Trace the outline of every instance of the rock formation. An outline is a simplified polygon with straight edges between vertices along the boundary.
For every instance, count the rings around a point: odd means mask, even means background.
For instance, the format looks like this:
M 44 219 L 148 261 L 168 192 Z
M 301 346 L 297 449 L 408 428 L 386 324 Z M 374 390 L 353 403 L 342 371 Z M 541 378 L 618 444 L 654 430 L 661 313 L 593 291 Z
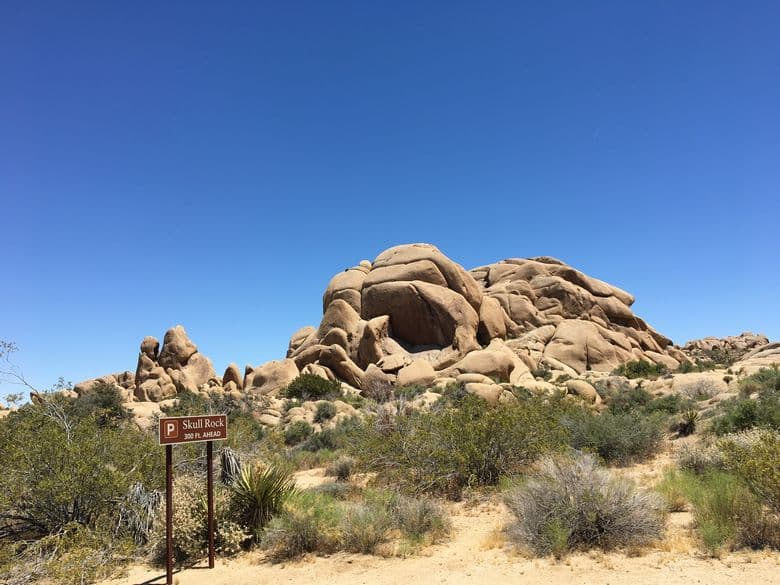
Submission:
M 710 337 L 689 341 L 682 347 L 682 351 L 693 360 L 710 360 L 714 358 L 727 358 L 732 361 L 741 359 L 747 354 L 768 344 L 769 340 L 766 336 L 749 332 L 744 332 L 737 336 L 730 336 L 722 338 Z
M 464 384 L 466 390 L 492 401 L 513 400 L 509 387 L 520 385 L 541 393 L 554 387 L 539 377 L 600 375 L 627 361 L 641 359 L 673 368 L 699 353 L 722 347 L 738 352 L 753 365 L 780 359 L 780 346 L 752 333 L 722 340 L 708 338 L 689 343 L 683 352 L 631 311 L 634 299 L 629 293 L 583 273 L 554 258 L 509 259 L 468 271 L 430 244 L 413 244 L 394 247 L 382 252 L 372 263 L 365 260 L 333 277 L 323 294 L 323 317 L 317 327 L 304 327 L 292 335 L 285 358 L 241 370 L 231 363 L 220 378 L 208 358 L 201 354 L 180 325 L 166 332 L 162 346 L 155 337 L 143 338 L 135 371 L 109 375 L 78 384 L 73 390 L 82 395 L 98 380 L 119 386 L 129 402 L 162 402 L 182 392 L 226 392 L 235 397 L 261 397 L 270 404 L 264 415 L 275 425 L 281 421 L 280 407 L 271 405 L 279 391 L 302 373 L 340 381 L 349 392 L 384 393 L 390 385 L 443 386 L 454 381 Z M 600 400 L 588 383 L 573 381 L 567 390 L 595 404 Z
M 287 354 L 300 370 L 314 366 L 327 377 L 333 376 L 360 390 L 365 388 L 369 371 L 373 380 L 379 370 L 386 380 L 399 385 L 436 383 L 445 380 L 459 380 L 464 374 L 480 374 L 493 384 L 534 385 L 532 371 L 542 368 L 576 376 L 587 371 L 606 372 L 629 360 L 644 359 L 673 369 L 688 358 L 666 338 L 630 311 L 634 298 L 625 291 L 588 276 L 553 258 L 511 259 L 467 271 L 430 244 L 396 246 L 333 277 L 323 295 L 323 317 L 318 327 L 306 327 L 292 335 Z

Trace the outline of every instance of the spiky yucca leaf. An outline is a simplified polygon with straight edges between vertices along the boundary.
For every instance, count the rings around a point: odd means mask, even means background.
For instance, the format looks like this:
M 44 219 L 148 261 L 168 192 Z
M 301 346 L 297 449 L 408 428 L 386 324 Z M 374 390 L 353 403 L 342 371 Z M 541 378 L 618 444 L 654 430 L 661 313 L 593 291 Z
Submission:
M 289 471 L 271 466 L 264 469 L 257 467 L 245 465 L 241 469 L 232 486 L 231 495 L 231 507 L 235 518 L 253 534 L 255 540 L 259 540 L 260 534 L 263 528 L 274 515 L 281 511 L 286 500 L 292 495 L 296 493 L 295 484 Z

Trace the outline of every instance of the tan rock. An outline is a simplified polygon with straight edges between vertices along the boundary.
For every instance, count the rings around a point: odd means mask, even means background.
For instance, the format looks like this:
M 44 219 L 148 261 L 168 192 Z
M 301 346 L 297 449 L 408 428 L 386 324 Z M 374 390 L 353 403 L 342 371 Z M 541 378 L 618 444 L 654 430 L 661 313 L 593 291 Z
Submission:
M 311 339 L 311 343 L 314 343 L 314 339 L 317 332 L 317 329 L 311 326 L 305 326 L 294 333 L 291 337 L 288 346 L 286 357 L 290 357 L 309 340 Z
M 597 405 L 601 403 L 601 397 L 593 386 L 585 380 L 577 379 L 566 381 L 566 387 L 569 393 L 578 396 L 588 403 Z
M 498 338 L 504 339 L 507 335 L 507 322 L 508 318 L 499 301 L 494 298 L 488 297 L 484 297 L 479 312 L 479 322 L 478 337 L 482 343 L 489 343 L 491 339 Z
M 430 363 L 424 360 L 412 360 L 412 362 L 398 371 L 397 380 L 397 385 L 402 386 L 416 385 L 427 386 L 432 384 L 437 375 Z
M 223 385 L 226 386 L 231 382 L 234 382 L 237 390 L 243 389 L 243 379 L 238 366 L 236 363 L 231 363 L 226 369 L 223 376 L 222 381 Z
M 361 267 L 356 267 L 347 270 L 334 276 L 329 283 L 323 296 L 323 312 L 325 312 L 330 304 L 337 299 L 341 299 L 345 301 L 359 314 L 361 313 L 361 298 L 360 291 L 366 276 L 365 270 Z
M 308 348 L 294 357 L 295 364 L 300 368 L 310 363 L 317 362 L 330 368 L 338 378 L 357 388 L 362 388 L 363 372 L 349 357 L 344 348 L 338 345 L 325 346 L 317 344 Z
M 420 281 L 412 282 L 386 282 L 363 289 L 362 293 L 363 317 L 369 319 L 385 314 L 390 316 L 390 325 L 395 337 L 415 346 L 424 345 L 433 345 L 441 347 L 452 345 L 464 353 L 479 348 L 476 336 L 478 324 L 478 315 L 465 298 L 453 290 Z
M 167 331 L 164 338 L 162 350 L 159 355 L 158 363 L 165 368 L 171 368 L 178 369 L 184 366 L 192 356 L 197 352 L 197 348 L 193 342 L 189 339 L 185 330 L 180 324 Z
M 498 403 L 504 391 L 499 385 L 495 384 L 469 383 L 463 388 L 470 394 L 478 396 L 490 404 L 494 405 Z
M 390 373 L 397 373 L 400 369 L 409 365 L 412 360 L 407 354 L 396 353 L 391 355 L 385 356 L 378 361 L 377 365 L 383 372 Z
M 417 266 L 416 262 L 428 261 L 434 264 L 447 282 L 447 287 L 461 296 L 468 302 L 475 311 L 479 310 L 482 298 L 482 293 L 479 286 L 471 275 L 461 266 L 445 256 L 435 246 L 428 244 L 413 244 L 393 247 L 381 253 L 375 260 L 372 266 L 372 271 L 388 266 L 407 265 L 413 265 Z M 404 280 L 414 280 L 412 277 Z
M 288 358 L 283 360 L 269 362 L 253 370 L 251 376 L 251 380 L 246 380 L 250 385 L 245 387 L 246 391 L 262 395 L 275 394 L 284 388 L 299 375 L 299 371 L 294 360 Z
M 259 423 L 265 426 L 273 428 L 278 427 L 281 423 L 281 418 L 265 413 L 260 415 L 257 419 Z

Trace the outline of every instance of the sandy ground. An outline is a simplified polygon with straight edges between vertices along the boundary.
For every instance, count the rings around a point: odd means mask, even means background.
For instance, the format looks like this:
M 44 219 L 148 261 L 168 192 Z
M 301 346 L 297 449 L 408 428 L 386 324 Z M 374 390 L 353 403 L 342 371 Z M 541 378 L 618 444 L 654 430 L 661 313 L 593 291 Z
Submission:
M 504 540 L 503 529 L 509 518 L 507 509 L 496 500 L 479 504 L 452 504 L 453 533 L 450 541 L 429 547 L 411 558 L 383 557 L 341 553 L 325 557 L 310 556 L 297 561 L 275 564 L 270 562 L 259 552 L 247 553 L 232 559 L 218 559 L 215 570 L 207 570 L 205 563 L 176 572 L 174 582 L 180 585 L 252 585 L 260 583 L 311 585 L 326 583 L 330 585 L 461 584 L 494 584 L 505 583 L 580 585 L 759 585 L 780 584 L 780 553 L 750 552 L 727 555 L 721 559 L 704 558 L 696 552 L 690 529 L 690 513 L 670 514 L 666 540 L 649 550 L 607 554 L 595 552 L 570 555 L 562 560 L 525 558 Z M 148 585 L 166 582 L 161 570 L 142 566 L 133 566 L 125 577 L 107 582 L 113 585 Z M 299 487 L 310 487 L 324 481 L 322 470 L 310 470 L 297 475 Z M 646 474 L 657 475 L 657 460 L 654 467 L 632 469 L 634 477 Z

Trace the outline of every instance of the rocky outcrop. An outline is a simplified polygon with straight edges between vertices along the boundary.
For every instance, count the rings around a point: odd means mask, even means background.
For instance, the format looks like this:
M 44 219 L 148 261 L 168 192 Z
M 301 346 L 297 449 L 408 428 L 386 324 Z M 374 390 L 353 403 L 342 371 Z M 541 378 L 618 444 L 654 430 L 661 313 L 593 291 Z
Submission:
M 210 360 L 201 353 L 180 325 L 166 332 L 162 345 L 153 337 L 146 337 L 141 343 L 135 375 L 129 372 L 99 378 L 122 387 L 129 400 L 158 402 L 174 398 L 179 392 L 226 392 L 231 396 L 251 395 L 271 404 L 283 388 L 302 372 L 340 381 L 350 392 L 385 392 L 388 384 L 442 386 L 456 381 L 465 385 L 466 390 L 493 402 L 513 400 L 512 386 L 523 385 L 537 392 L 549 390 L 560 375 L 576 378 L 585 373 L 609 372 L 625 361 L 643 359 L 675 368 L 689 357 L 632 312 L 633 296 L 621 289 L 591 277 L 552 257 L 509 259 L 468 271 L 428 243 L 395 246 L 379 254 L 373 262 L 365 260 L 332 277 L 323 295 L 323 315 L 318 327 L 304 327 L 292 335 L 285 359 L 245 368 L 243 374 L 236 364 L 229 365 L 221 378 L 216 375 Z M 572 383 L 567 390 L 595 404 L 599 401 L 584 384 Z M 261 413 L 267 423 L 283 424 L 276 404 Z M 88 392 L 95 379 L 75 386 L 78 393 Z M 751 350 L 755 342 L 746 338 L 733 344 Z
M 396 383 L 403 384 L 475 373 L 512 384 L 534 381 L 529 371 L 544 367 L 575 376 L 588 371 L 609 372 L 625 361 L 643 359 L 675 368 L 688 357 L 631 311 L 634 298 L 628 292 L 586 275 L 554 258 L 511 259 L 467 271 L 436 248 L 425 243 L 394 247 L 380 254 L 372 263 L 365 261 L 333 277 L 323 296 L 323 318 L 318 328 L 304 328 L 291 337 L 287 355 L 300 369 L 312 364 L 327 365 L 339 378 L 360 389 L 368 366 L 377 365 L 382 372 L 396 376 Z
M 693 360 L 709 360 L 734 362 L 743 358 L 748 354 L 769 344 L 769 340 L 765 335 L 748 332 L 744 332 L 737 336 L 719 337 L 707 337 L 687 342 L 682 348 L 683 352 Z
M 208 386 L 210 382 L 218 382 L 217 377 L 210 359 L 198 352 L 197 347 L 189 338 L 185 330 L 180 324 L 166 331 L 161 351 L 159 341 L 153 337 L 146 337 L 142 340 L 135 374 L 131 386 L 135 400 L 157 402 L 175 397 L 178 393 L 183 391 L 196 392 Z
M 764 367 L 780 367 L 780 342 L 773 342 L 757 347 L 743 356 L 741 360 L 732 365 L 733 371 L 749 375 Z

